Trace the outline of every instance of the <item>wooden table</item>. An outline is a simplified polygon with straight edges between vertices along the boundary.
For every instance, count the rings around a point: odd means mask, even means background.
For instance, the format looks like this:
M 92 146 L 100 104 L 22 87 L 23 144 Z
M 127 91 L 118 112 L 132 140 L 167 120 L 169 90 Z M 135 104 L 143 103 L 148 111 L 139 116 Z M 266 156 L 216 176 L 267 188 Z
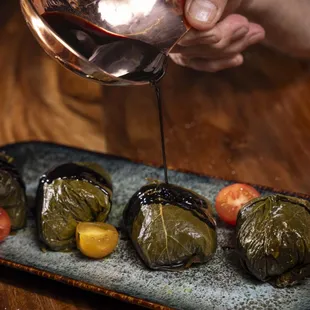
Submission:
M 241 68 L 215 74 L 204 74 L 185 69 L 171 64 L 163 82 L 164 102 L 164 116 L 167 140 L 168 167 L 204 174 L 208 174 L 307 193 L 310 193 L 310 78 L 309 65 L 260 47 L 247 51 L 245 65 Z M 32 37 L 25 25 L 19 12 L 16 0 L 0 2 L 0 69 L 0 144 L 29 140 L 52 141 L 93 150 L 112 153 L 148 163 L 161 164 L 158 122 L 153 94 L 149 87 L 133 88 L 105 88 L 78 77 L 62 68 L 44 54 Z M 18 310 L 55 309 L 139 309 L 134 306 L 125 305 L 116 301 L 6 268 L 0 266 L 0 309 Z

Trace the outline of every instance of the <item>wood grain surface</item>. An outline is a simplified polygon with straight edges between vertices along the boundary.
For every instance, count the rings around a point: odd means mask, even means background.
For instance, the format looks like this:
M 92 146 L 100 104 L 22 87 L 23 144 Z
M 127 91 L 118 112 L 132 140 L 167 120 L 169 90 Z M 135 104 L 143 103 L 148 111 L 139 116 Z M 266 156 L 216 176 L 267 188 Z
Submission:
M 262 47 L 256 47 L 245 53 L 245 64 L 240 68 L 214 74 L 199 73 L 170 64 L 167 75 L 162 83 L 164 98 L 164 116 L 166 135 L 168 166 L 173 168 L 276 187 L 310 194 L 310 79 L 309 64 L 274 52 Z M 16 0 L 4 0 L 0 5 L 0 124 L 0 144 L 31 140 L 51 141 L 98 151 L 107 152 L 154 164 L 161 165 L 159 132 L 154 95 L 150 87 L 120 88 L 103 87 L 76 76 L 58 65 L 45 54 L 32 37 L 23 20 Z M 9 269 L 0 266 L 0 309 L 14 310 L 59 309 L 139 309 L 104 297 L 95 295 Z

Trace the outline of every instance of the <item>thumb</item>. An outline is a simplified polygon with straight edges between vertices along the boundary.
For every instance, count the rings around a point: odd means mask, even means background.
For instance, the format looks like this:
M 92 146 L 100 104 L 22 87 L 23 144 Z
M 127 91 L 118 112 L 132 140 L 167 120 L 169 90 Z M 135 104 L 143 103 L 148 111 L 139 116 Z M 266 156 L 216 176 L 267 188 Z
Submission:
M 225 9 L 228 0 L 186 0 L 185 9 L 185 15 L 188 22 L 192 27 L 198 30 L 208 30 L 212 28 L 218 21 L 221 17 Z

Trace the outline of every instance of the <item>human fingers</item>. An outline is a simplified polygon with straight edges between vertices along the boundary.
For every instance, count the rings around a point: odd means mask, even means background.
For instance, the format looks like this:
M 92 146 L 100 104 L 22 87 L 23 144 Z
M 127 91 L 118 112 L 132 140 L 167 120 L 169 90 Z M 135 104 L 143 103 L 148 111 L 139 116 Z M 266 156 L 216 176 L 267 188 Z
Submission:
M 236 67 L 242 65 L 243 61 L 243 56 L 240 54 L 238 54 L 228 58 L 219 59 L 215 60 L 211 60 L 198 58 L 191 58 L 183 57 L 182 55 L 178 54 L 174 54 L 170 56 L 174 62 L 179 65 L 193 69 L 198 71 L 211 72 L 217 72 L 222 70 L 231 68 Z
M 249 46 L 263 40 L 265 35 L 264 29 L 260 26 L 256 24 L 250 23 L 249 26 L 248 32 L 244 35 L 238 38 L 233 36 L 229 37 L 225 37 L 220 41 L 213 44 L 201 44 L 189 46 L 176 46 L 172 52 L 172 54 L 176 53 L 188 58 L 200 58 L 213 59 L 226 58 L 232 55 L 241 53 Z
M 180 41 L 177 45 L 186 46 L 205 44 L 213 44 L 217 43 L 226 38 L 231 38 L 235 40 L 245 36 L 249 29 L 249 22 L 247 18 L 238 14 L 231 14 L 221 21 L 210 30 L 206 31 L 199 31 L 195 29 L 191 29 Z
M 185 16 L 189 24 L 194 28 L 198 30 L 208 30 L 212 28 L 220 19 L 222 15 L 225 10 L 228 0 L 187 0 L 185 4 Z

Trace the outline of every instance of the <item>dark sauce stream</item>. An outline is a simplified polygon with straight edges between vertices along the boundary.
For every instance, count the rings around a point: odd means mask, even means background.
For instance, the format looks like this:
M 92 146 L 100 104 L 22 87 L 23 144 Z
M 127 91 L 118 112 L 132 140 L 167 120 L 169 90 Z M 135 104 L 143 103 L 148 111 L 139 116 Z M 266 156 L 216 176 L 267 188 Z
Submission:
M 162 157 L 164 169 L 165 181 L 168 185 L 168 178 L 167 163 L 166 156 L 165 139 L 164 128 L 163 119 L 162 102 L 161 93 L 161 89 L 157 82 L 154 82 L 152 83 L 156 94 L 157 104 L 157 106 L 159 117 L 160 131 L 161 141 Z
M 57 12 L 45 12 L 42 16 L 60 38 L 64 40 L 67 44 L 81 55 L 108 73 L 128 80 L 137 81 L 149 80 L 155 91 L 156 95 L 159 118 L 161 140 L 162 156 L 165 178 L 165 182 L 168 183 L 168 178 L 166 156 L 162 106 L 161 91 L 158 81 L 165 75 L 165 66 L 167 57 L 155 47 L 143 42 L 137 40 L 114 35 L 91 23 L 82 18 L 67 13 Z

